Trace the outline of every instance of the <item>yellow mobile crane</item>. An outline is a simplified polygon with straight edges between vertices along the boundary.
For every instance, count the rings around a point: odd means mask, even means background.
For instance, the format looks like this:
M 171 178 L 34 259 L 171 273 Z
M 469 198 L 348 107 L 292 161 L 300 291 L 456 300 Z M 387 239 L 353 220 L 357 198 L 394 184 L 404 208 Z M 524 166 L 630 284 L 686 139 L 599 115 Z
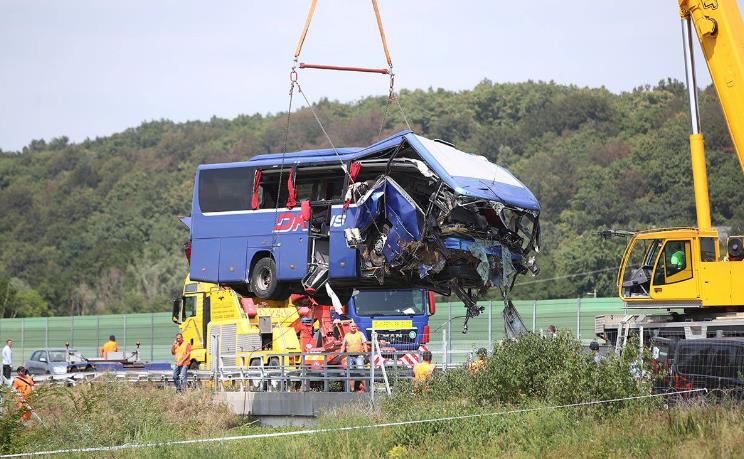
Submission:
M 650 230 L 631 234 L 617 277 L 619 293 L 627 308 L 684 308 L 684 314 L 653 316 L 601 316 L 596 318 L 595 329 L 597 335 L 610 341 L 627 335 L 629 329 L 640 329 L 640 336 L 677 335 L 683 331 L 686 338 L 717 336 L 744 332 L 744 236 L 730 236 L 727 241 L 727 253 L 723 258 L 719 252 L 719 233 L 711 224 L 703 136 L 701 132 L 693 52 L 693 32 L 697 35 L 725 117 L 740 164 L 744 171 L 744 25 L 735 0 L 679 0 L 679 9 L 682 20 L 683 40 L 691 123 L 690 146 L 697 220 L 697 227 Z

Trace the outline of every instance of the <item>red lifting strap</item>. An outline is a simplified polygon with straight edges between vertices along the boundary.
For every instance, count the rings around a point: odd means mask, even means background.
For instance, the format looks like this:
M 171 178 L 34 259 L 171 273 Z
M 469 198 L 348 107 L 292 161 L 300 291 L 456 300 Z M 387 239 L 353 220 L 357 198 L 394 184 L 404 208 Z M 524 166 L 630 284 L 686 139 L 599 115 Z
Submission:
M 254 210 L 258 209 L 259 201 L 259 195 L 258 193 L 260 184 L 261 176 L 261 170 L 256 169 L 254 177 L 253 190 L 251 205 L 251 208 Z
M 360 162 L 356 161 L 351 164 L 349 175 L 350 181 L 349 186 L 354 183 L 355 183 L 360 171 L 362 166 Z M 343 207 L 344 210 L 348 209 L 351 201 L 347 199 L 344 204 Z
M 297 203 L 296 196 L 296 189 L 293 180 L 293 169 L 289 168 L 289 175 L 287 184 L 288 186 L 288 196 L 287 200 L 286 207 L 291 210 Z
M 311 210 L 310 201 L 308 200 L 304 200 L 300 202 L 301 206 L 301 213 L 303 221 L 307 222 L 310 220 L 311 216 Z
M 356 180 L 358 176 L 362 166 L 360 162 L 356 161 L 351 164 L 349 175 L 352 182 L 356 182 Z
M 391 70 L 384 68 L 374 68 L 352 67 L 344 66 L 322 65 L 314 64 L 300 63 L 300 69 L 317 69 L 328 70 L 347 71 L 369 73 L 389 74 Z

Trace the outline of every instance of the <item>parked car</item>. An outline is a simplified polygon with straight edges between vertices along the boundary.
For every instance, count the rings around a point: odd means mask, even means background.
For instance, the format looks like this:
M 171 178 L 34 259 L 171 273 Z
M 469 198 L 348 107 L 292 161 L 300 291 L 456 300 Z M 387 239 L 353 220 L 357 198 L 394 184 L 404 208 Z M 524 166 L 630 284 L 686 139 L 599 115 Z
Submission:
M 89 371 L 94 371 L 94 365 L 88 362 L 86 358 L 79 352 L 73 349 L 61 348 L 49 348 L 34 351 L 26 362 L 26 367 L 31 374 L 39 375 L 43 374 L 60 375 L 74 372 Z
M 656 391 L 680 391 L 705 388 L 710 390 L 723 389 L 734 391 L 739 395 L 744 395 L 744 338 L 715 338 L 674 340 L 667 338 L 653 338 L 652 343 L 654 372 L 659 376 L 655 385 Z

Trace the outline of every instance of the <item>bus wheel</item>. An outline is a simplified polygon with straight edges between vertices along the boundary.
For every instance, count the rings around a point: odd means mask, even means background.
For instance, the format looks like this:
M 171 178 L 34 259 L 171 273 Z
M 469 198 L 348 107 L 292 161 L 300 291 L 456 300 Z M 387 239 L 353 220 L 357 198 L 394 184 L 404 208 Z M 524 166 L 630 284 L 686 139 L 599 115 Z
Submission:
M 286 295 L 285 288 L 277 279 L 277 271 L 275 261 L 268 256 L 257 261 L 252 270 L 251 275 L 251 289 L 260 299 L 282 299 L 281 297 Z

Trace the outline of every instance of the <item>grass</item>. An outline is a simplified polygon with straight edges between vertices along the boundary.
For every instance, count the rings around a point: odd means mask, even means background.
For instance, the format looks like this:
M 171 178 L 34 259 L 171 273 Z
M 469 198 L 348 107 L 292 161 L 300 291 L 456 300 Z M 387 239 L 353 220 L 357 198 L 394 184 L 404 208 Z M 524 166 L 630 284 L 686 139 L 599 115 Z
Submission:
M 330 429 L 343 426 L 377 424 L 399 420 L 428 419 L 469 414 L 489 414 L 481 417 L 389 427 L 204 444 L 160 446 L 95 454 L 102 457 L 140 458 L 243 457 L 316 457 L 343 458 L 414 457 L 656 457 L 744 457 L 744 408 L 734 402 L 710 403 L 704 399 L 689 400 L 668 408 L 657 398 L 577 408 L 553 408 L 557 405 L 583 400 L 606 399 L 647 393 L 649 380 L 638 383 L 629 376 L 628 365 L 637 357 L 608 358 L 597 366 L 567 334 L 550 340 L 530 335 L 497 348 L 482 371 L 472 374 L 465 369 L 439 374 L 422 386 L 396 385 L 396 394 L 370 406 L 353 406 L 326 413 L 318 420 L 317 428 Z M 35 393 L 33 402 L 46 425 L 20 426 L 11 403 L 0 420 L 3 452 L 37 451 L 88 446 L 114 445 L 295 430 L 299 428 L 271 429 L 231 414 L 224 406 L 212 403 L 208 389 L 176 394 L 172 390 L 132 386 L 110 381 L 71 388 L 42 388 Z M 495 415 L 490 414 L 532 407 L 535 411 Z M 65 457 L 91 457 L 90 452 Z
M 709 406 L 703 402 L 688 406 L 650 411 L 642 406 L 629 406 L 608 416 L 596 410 L 560 410 L 548 409 L 536 412 L 400 427 L 307 435 L 273 439 L 236 441 L 219 444 L 158 447 L 116 452 L 113 457 L 166 457 L 187 458 L 196 457 L 257 458 L 269 456 L 282 457 L 376 458 L 381 457 L 553 457 L 741 457 L 744 450 L 744 414 L 739 407 Z M 322 418 L 319 426 L 327 428 L 338 426 L 390 420 L 382 415 L 370 416 L 358 410 Z M 437 415 L 479 412 L 452 404 L 435 409 Z M 263 427 L 234 428 L 230 433 L 264 431 Z

